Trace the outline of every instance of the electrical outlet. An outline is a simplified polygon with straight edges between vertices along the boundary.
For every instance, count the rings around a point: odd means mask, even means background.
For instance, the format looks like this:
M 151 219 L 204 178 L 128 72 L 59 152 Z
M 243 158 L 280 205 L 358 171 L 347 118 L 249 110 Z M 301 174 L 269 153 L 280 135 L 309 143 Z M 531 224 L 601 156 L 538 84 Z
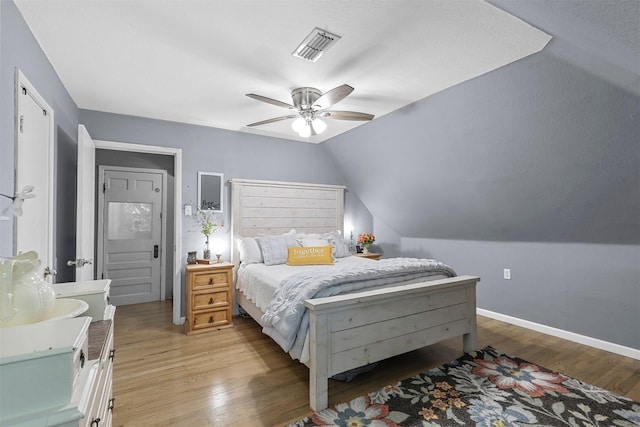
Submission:
M 504 279 L 507 280 L 511 280 L 511 273 L 510 269 L 504 269 Z

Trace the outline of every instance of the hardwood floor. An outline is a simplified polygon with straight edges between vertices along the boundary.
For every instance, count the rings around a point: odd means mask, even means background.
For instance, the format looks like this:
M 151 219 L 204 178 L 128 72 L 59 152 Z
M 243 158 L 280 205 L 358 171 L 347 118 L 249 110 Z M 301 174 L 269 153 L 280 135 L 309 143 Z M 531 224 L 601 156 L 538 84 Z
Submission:
M 117 307 L 115 321 L 115 349 L 113 391 L 115 399 L 113 426 L 280 426 L 304 416 L 310 412 L 308 405 L 308 368 L 290 359 L 270 338 L 262 334 L 259 325 L 250 319 L 234 317 L 234 328 L 188 337 L 183 332 L 183 326 L 173 326 L 171 301 Z M 640 361 L 628 358 L 479 316 L 478 320 L 479 348 L 489 345 L 522 358 L 633 399 L 640 402 Z M 349 383 L 330 381 L 329 404 L 335 404 L 455 359 L 462 354 L 462 338 L 447 341 L 381 362 L 379 367 Z

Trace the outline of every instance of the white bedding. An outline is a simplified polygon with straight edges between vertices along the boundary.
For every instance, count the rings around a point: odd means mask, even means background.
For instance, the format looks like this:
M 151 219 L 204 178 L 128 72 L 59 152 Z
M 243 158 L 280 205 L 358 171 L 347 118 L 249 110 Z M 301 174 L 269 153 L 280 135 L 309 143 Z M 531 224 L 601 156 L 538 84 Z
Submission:
M 294 275 L 302 272 L 316 270 L 325 266 L 316 265 L 302 266 L 292 266 L 284 264 L 268 266 L 261 263 L 242 265 L 238 268 L 236 288 L 244 293 L 246 297 L 254 303 L 264 313 L 272 298 L 276 290 L 284 280 Z M 335 265 L 343 265 L 378 262 L 373 260 L 361 257 L 353 256 L 339 258 L 335 261 Z
M 238 272 L 237 288 L 265 314 L 278 289 L 291 277 L 301 275 L 301 273 L 309 273 L 315 270 L 326 270 L 328 266 L 293 266 L 283 265 L 267 266 L 263 264 L 252 264 L 241 266 Z M 299 359 L 303 363 L 307 363 L 309 359 L 308 336 L 308 330 L 302 341 L 302 336 L 298 337 L 297 344 L 291 348 L 278 334 L 274 334 L 273 328 L 267 327 L 264 331 L 270 335 L 295 359 Z M 350 265 L 354 266 L 356 270 L 361 269 L 366 263 L 372 266 L 379 261 L 352 256 L 336 260 L 336 265 L 341 269 L 346 268 Z M 447 274 L 439 274 L 435 272 L 429 274 L 428 280 L 424 275 L 415 275 L 407 277 L 407 280 L 403 280 L 393 283 L 394 286 L 404 284 L 415 283 L 447 277 Z M 377 285 L 390 286 L 388 279 L 385 283 L 381 282 Z M 387 262 L 378 264 L 381 266 Z

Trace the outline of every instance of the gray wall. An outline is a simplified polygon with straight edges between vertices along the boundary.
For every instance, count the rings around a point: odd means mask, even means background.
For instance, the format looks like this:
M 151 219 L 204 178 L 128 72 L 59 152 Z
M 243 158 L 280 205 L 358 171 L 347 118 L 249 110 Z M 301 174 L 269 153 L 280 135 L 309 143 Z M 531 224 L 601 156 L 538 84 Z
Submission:
M 230 226 L 229 179 L 236 178 L 290 181 L 345 185 L 345 179 L 332 158 L 322 145 L 301 143 L 199 126 L 80 109 L 80 122 L 86 126 L 93 139 L 124 142 L 182 149 L 183 162 L 182 191 L 182 204 L 197 205 L 197 171 L 223 173 L 225 181 L 224 196 L 225 211 L 222 218 L 225 225 Z M 346 191 L 347 216 L 358 216 L 362 222 L 371 222 L 371 216 L 353 192 Z M 183 249 L 185 258 L 188 248 L 202 248 L 199 233 L 188 218 L 184 221 Z
M 634 348 L 640 349 L 640 220 L 640 65 L 636 51 L 640 43 L 636 20 L 640 13 L 640 2 L 501 2 L 519 16 L 555 36 L 542 52 L 422 100 L 325 143 L 343 170 L 351 191 L 356 192 L 373 215 L 379 250 L 389 255 L 432 256 L 451 264 L 461 273 L 479 275 L 478 302 L 482 308 Z M 636 22 L 630 43 L 618 29 Z M 513 280 L 505 281 L 502 277 L 503 268 L 512 268 Z
M 15 74 L 18 67 L 54 111 L 55 159 L 54 174 L 56 178 L 54 185 L 57 196 L 55 200 L 54 217 L 55 226 L 54 233 L 54 259 L 58 260 L 54 268 L 60 273 L 55 281 L 74 280 L 75 271 L 66 267 L 66 259 L 75 259 L 75 170 L 77 138 L 78 109 L 24 21 L 13 1 L 0 0 L 0 194 L 14 194 L 14 146 L 15 142 L 14 115 Z M 13 230 L 13 220 L 0 222 L 0 256 L 10 256 L 14 253 Z M 0 201 L 0 209 L 4 209 L 6 200 Z M 28 208 L 28 200 L 24 207 Z
M 164 273 L 166 279 L 165 298 L 171 298 L 173 293 L 172 285 L 173 281 L 173 257 L 174 237 L 174 219 L 175 215 L 173 207 L 175 203 L 174 178 L 174 160 L 173 156 L 155 154 L 131 152 L 121 152 L 113 150 L 96 149 L 96 186 L 99 181 L 98 172 L 98 168 L 100 165 L 163 170 L 167 172 L 167 181 L 166 185 L 167 195 L 167 210 L 163 217 L 166 222 L 166 246 L 163 250 L 164 261 L 166 266 Z M 96 234 L 98 225 L 98 214 L 96 208 Z M 98 188 L 95 193 L 98 194 Z
M 228 232 L 230 225 L 230 191 L 228 179 L 235 178 L 304 182 L 345 185 L 341 171 L 337 169 L 333 159 L 321 145 L 301 143 L 199 126 L 80 109 L 80 123 L 85 125 L 93 139 L 177 148 L 182 149 L 183 170 L 182 179 L 182 200 L 176 203 L 197 205 L 197 171 L 223 173 L 225 181 L 224 192 L 224 212 L 221 219 Z M 187 251 L 201 251 L 204 242 L 193 217 L 183 217 L 182 259 L 185 264 Z M 357 218 L 357 223 L 372 224 L 371 215 L 354 193 L 347 191 L 345 209 L 347 218 Z M 222 257 L 229 260 L 229 250 Z
M 478 307 L 495 312 L 633 348 L 640 349 L 640 332 L 638 314 L 640 307 L 639 283 L 640 271 L 640 251 L 637 246 L 570 243 L 526 242 L 499 242 L 405 238 L 401 241 L 405 256 L 431 257 L 441 260 L 454 267 L 458 274 L 469 274 L 481 276 L 477 296 Z M 511 280 L 503 280 L 503 268 L 511 269 Z

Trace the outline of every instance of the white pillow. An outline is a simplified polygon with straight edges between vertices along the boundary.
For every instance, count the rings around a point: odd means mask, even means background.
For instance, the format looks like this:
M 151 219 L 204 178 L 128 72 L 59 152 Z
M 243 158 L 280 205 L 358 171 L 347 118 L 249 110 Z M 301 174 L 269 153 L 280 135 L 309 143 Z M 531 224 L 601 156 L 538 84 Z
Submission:
M 255 238 L 251 237 L 245 237 L 239 236 L 236 238 L 236 242 L 240 256 L 240 262 L 245 264 L 262 263 L 264 262 L 261 250 Z
M 348 245 L 342 237 L 341 233 L 336 230 L 327 233 L 319 234 L 309 234 L 303 235 L 298 238 L 300 245 L 305 247 L 320 246 L 324 246 L 328 244 L 332 244 L 332 254 L 334 258 L 340 258 L 350 256 Z
M 296 239 L 300 246 L 306 247 L 325 246 L 329 245 L 333 245 L 332 238 L 324 238 L 317 235 L 304 235 L 306 236 Z
M 333 250 L 333 256 L 336 258 L 340 258 L 350 256 L 351 254 L 349 251 L 348 243 L 344 240 L 339 230 L 335 230 L 322 236 L 324 237 L 328 235 L 331 239 L 334 247 Z
M 270 236 L 268 235 L 259 235 L 256 239 L 261 249 L 265 265 L 273 265 L 284 264 L 287 262 L 288 254 L 288 246 L 300 246 L 297 240 L 297 234 L 285 234 L 283 235 Z

